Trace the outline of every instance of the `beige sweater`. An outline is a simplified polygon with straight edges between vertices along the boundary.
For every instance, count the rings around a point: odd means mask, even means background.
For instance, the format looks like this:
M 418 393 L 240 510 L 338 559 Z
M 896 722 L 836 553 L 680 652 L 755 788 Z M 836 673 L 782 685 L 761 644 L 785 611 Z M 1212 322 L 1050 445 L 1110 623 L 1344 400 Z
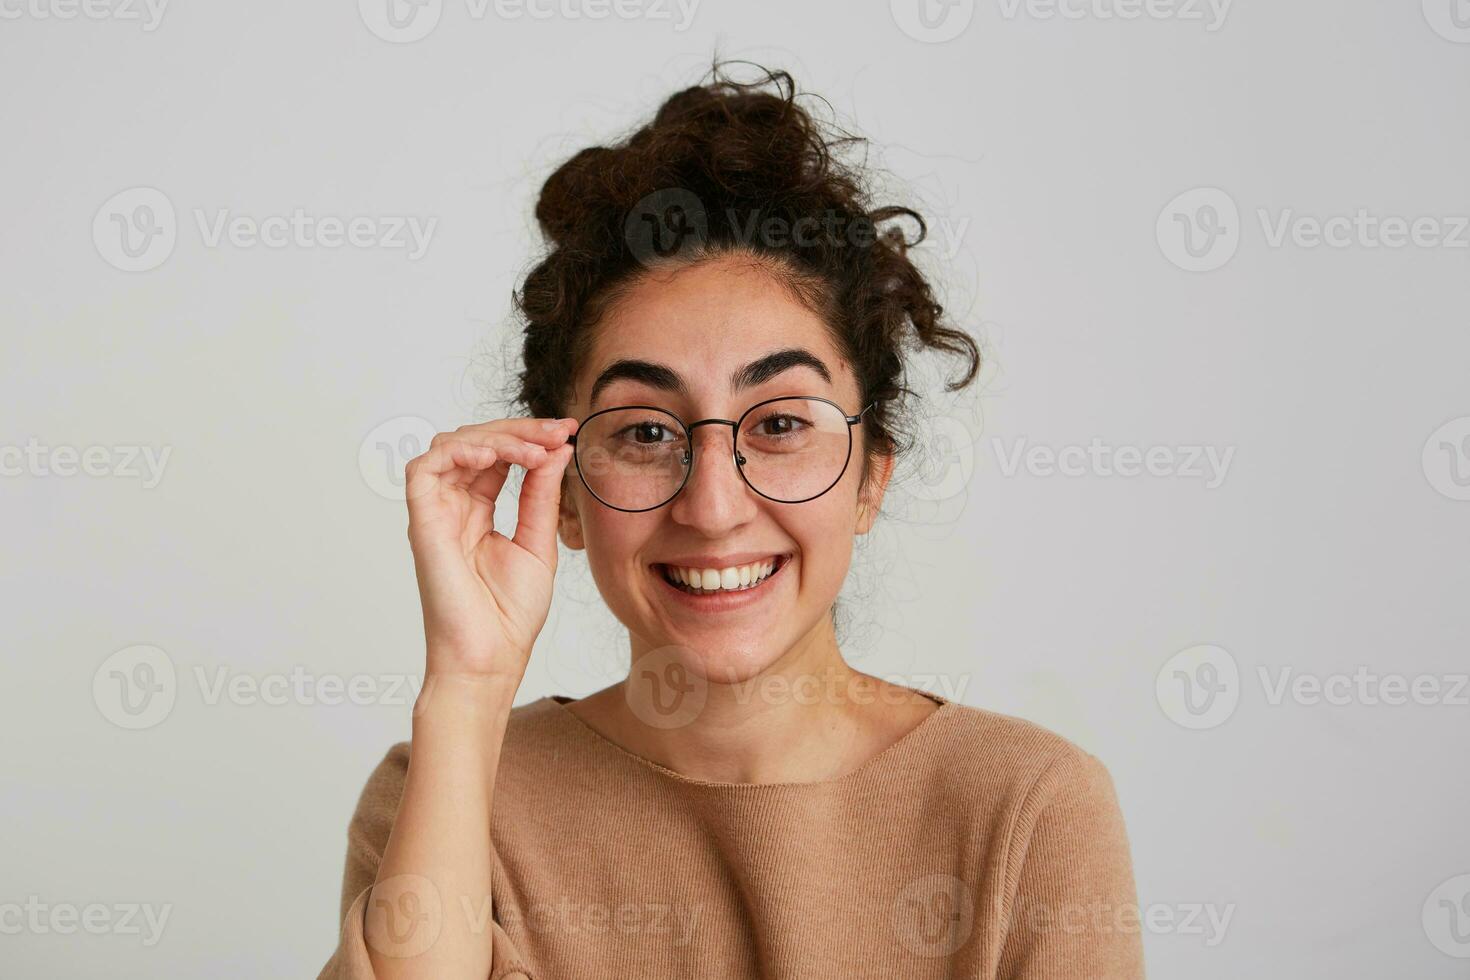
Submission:
M 592 730 L 557 699 L 544 698 L 512 710 L 499 768 L 490 831 L 494 850 L 493 909 L 445 906 L 438 913 L 469 915 L 492 933 L 492 980 L 755 980 L 1006 978 L 1010 980 L 1128 980 L 1144 977 L 1139 923 L 1127 838 L 1109 775 L 1099 760 L 1035 724 L 937 698 L 942 706 L 880 755 L 838 779 L 796 784 L 735 784 L 696 781 L 629 753 Z M 319 977 L 356 980 L 372 978 L 364 935 L 364 914 L 395 915 L 394 929 L 434 928 L 427 911 L 368 901 L 404 784 L 410 744 L 399 743 L 370 775 L 349 827 L 339 946 Z

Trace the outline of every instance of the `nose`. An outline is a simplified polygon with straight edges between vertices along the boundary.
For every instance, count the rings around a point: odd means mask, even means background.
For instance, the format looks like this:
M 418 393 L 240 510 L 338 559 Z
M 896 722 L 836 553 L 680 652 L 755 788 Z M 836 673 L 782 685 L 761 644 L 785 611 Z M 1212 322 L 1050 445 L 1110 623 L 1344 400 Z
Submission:
M 718 535 L 751 519 L 758 509 L 755 496 L 737 470 L 733 449 L 734 427 L 728 425 L 711 424 L 700 426 L 690 433 L 693 457 L 691 470 L 683 487 L 671 505 L 673 519 L 712 535 Z

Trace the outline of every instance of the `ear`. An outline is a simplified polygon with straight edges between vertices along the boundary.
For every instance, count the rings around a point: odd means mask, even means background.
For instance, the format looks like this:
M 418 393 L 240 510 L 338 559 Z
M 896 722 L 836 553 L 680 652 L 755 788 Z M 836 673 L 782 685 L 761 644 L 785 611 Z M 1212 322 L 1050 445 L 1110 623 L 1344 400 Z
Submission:
M 575 478 L 564 478 L 559 500 L 558 515 L 558 527 L 562 542 L 569 550 L 583 550 L 585 547 L 580 516 L 573 498 Z
M 859 494 L 856 526 L 855 530 L 857 534 L 867 534 L 875 522 L 896 462 L 895 457 L 886 453 L 870 457 L 868 476 Z

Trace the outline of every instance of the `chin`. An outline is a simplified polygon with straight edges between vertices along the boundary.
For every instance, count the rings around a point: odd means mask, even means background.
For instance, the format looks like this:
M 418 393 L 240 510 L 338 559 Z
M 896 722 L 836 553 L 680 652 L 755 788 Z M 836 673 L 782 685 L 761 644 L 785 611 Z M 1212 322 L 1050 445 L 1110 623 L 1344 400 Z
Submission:
M 687 646 L 681 648 L 680 661 L 691 674 L 710 684 L 725 685 L 742 683 L 758 676 L 780 658 L 781 651 L 772 649 L 763 643 L 746 646 L 740 644 L 730 645 L 722 644 L 718 649 L 710 648 L 703 649 Z

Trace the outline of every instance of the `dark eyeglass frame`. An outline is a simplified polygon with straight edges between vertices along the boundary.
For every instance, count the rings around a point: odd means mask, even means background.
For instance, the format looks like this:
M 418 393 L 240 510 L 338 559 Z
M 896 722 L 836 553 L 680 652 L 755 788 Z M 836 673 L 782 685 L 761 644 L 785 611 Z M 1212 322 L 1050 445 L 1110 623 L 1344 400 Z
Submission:
M 623 405 L 600 410 L 579 421 L 578 432 L 588 422 L 602 414 L 633 409 L 657 411 L 674 419 L 684 431 L 689 457 L 681 483 L 666 500 L 650 507 L 636 509 L 620 508 L 602 499 L 591 487 L 581 470 L 578 455 L 574 447 L 574 460 L 580 480 L 593 498 L 612 509 L 627 513 L 642 513 L 663 507 L 672 502 L 684 489 L 694 469 L 696 448 L 692 432 L 699 427 L 713 423 L 732 426 L 732 449 L 735 466 L 743 482 L 754 492 L 765 499 L 784 504 L 796 504 L 808 502 L 827 493 L 840 481 L 851 461 L 852 427 L 860 422 L 865 414 L 876 406 L 882 399 L 873 401 L 855 415 L 847 415 L 840 405 L 830 399 L 819 396 L 790 395 L 766 399 L 747 408 L 737 420 L 709 418 L 687 423 L 675 413 L 665 407 L 650 405 Z M 745 418 L 758 408 L 776 402 L 794 400 L 825 402 L 837 409 L 847 423 L 848 444 L 846 458 L 842 468 L 831 484 L 816 494 L 798 501 L 787 501 L 764 494 L 751 484 L 743 469 L 746 459 L 739 453 L 738 436 Z M 576 433 L 568 436 L 568 442 L 576 447 Z

